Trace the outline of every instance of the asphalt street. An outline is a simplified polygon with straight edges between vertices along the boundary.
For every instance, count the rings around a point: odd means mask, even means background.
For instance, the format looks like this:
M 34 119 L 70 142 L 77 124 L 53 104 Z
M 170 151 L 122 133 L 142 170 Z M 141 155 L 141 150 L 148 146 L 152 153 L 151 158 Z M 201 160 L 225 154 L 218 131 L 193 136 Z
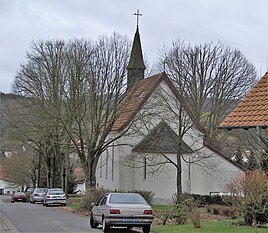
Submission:
M 19 203 L 8 203 L 3 199 L 10 199 L 10 196 L 0 196 L 0 205 L 1 209 L 0 228 L 0 232 L 19 233 L 49 233 L 47 232 L 56 233 L 100 233 L 103 231 L 100 229 L 91 229 L 88 221 L 88 217 L 77 215 L 64 210 L 64 207 L 45 207 L 41 204 Z M 142 231 L 136 230 L 131 230 L 114 228 L 109 232 L 114 233 L 136 233 Z

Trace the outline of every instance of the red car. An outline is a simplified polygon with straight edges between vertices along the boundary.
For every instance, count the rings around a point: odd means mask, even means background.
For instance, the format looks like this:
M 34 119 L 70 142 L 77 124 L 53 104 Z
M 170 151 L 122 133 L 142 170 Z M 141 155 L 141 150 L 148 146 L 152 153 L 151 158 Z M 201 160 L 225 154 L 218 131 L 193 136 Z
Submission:
M 14 192 L 11 197 L 11 201 L 12 203 L 17 202 L 26 202 L 26 194 L 23 192 Z

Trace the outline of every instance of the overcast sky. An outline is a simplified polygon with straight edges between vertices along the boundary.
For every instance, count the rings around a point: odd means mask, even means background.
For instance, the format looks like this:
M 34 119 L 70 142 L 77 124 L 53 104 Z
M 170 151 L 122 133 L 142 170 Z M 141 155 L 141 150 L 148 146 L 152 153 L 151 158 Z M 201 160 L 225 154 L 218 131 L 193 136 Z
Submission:
M 74 38 L 87 38 L 95 40 L 101 35 L 110 35 L 114 32 L 128 36 L 132 41 L 136 27 L 136 19 L 133 15 L 138 8 L 142 14 L 139 25 L 142 45 L 144 53 L 151 66 L 157 59 L 161 48 L 170 46 L 173 40 L 180 39 L 193 44 L 207 43 L 220 41 L 227 45 L 240 50 L 256 67 L 259 75 L 263 75 L 268 69 L 268 31 L 268 0 L 155 0 L 0 0 L 0 92 L 11 92 L 11 85 L 18 69 L 25 61 L 26 52 L 34 40 L 63 39 L 67 41 Z

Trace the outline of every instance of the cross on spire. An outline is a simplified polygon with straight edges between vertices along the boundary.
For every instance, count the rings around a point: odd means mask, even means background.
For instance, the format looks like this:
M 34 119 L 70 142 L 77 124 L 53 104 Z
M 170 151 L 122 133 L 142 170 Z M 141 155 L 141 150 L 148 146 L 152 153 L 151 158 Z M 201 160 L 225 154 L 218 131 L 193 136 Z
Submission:
M 137 27 L 139 24 L 139 16 L 141 16 L 143 15 L 139 13 L 139 9 L 138 8 L 136 13 L 133 14 L 137 17 Z

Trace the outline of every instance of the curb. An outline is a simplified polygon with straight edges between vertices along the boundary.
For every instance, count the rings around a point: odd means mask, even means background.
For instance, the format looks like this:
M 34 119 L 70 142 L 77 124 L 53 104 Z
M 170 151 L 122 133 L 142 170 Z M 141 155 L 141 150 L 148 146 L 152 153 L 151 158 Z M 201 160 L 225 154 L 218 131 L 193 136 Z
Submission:
M 6 216 L 1 210 L 0 212 L 0 232 L 11 233 L 19 233 L 19 232 L 16 228 Z

